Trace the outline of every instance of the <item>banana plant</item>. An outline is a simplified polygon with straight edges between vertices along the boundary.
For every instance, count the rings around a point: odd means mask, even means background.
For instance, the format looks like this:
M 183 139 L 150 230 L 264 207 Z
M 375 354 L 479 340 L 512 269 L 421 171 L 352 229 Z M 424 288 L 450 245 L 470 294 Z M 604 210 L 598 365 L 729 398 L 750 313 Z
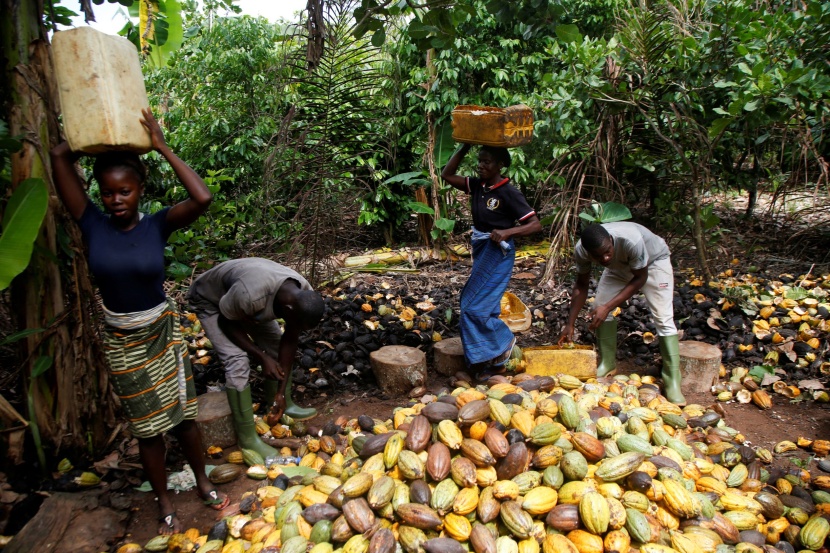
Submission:
M 45 182 L 39 178 L 31 178 L 22 182 L 14 191 L 8 202 L 2 220 L 2 234 L 0 234 L 0 290 L 6 289 L 14 278 L 22 272 L 28 265 L 39 230 L 45 216 L 48 204 L 48 194 Z

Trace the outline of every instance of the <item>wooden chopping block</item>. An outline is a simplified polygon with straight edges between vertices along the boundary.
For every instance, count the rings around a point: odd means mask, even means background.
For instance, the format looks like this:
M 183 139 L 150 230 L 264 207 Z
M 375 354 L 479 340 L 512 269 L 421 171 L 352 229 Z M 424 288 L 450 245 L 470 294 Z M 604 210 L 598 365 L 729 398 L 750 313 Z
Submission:
M 679 346 L 679 364 L 682 375 L 681 390 L 683 394 L 710 393 L 713 382 L 718 379 L 722 354 L 718 347 L 703 342 L 691 341 L 680 341 Z
M 231 410 L 225 392 L 210 392 L 198 396 L 198 414 L 196 418 L 196 423 L 201 435 L 203 447 L 217 446 L 222 448 L 226 448 L 235 445 L 237 441 Z
M 462 343 L 460 337 L 456 337 L 441 340 L 433 345 L 434 365 L 437 372 L 442 375 L 451 376 L 460 371 L 466 371 L 466 365 Z
M 374 374 L 382 391 L 389 396 L 406 395 L 411 389 L 425 384 L 427 375 L 426 364 L 426 357 L 423 351 L 412 347 L 395 345 L 393 346 L 385 346 L 375 351 L 370 354 L 370 363 Z

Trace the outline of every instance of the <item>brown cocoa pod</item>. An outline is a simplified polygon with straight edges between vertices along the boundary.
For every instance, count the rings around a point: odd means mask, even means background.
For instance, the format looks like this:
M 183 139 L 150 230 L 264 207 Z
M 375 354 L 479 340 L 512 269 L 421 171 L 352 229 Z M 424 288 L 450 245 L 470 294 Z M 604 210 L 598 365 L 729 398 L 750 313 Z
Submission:
M 476 512 L 479 519 L 482 523 L 488 523 L 498 518 L 500 511 L 500 502 L 494 497 L 493 488 L 492 486 L 488 486 L 481 491 L 478 504 L 476 508 Z
M 496 541 L 493 533 L 482 524 L 476 523 L 473 528 L 469 539 L 476 553 L 496 553 Z
M 583 455 L 589 463 L 596 463 L 605 457 L 605 448 L 603 444 L 600 440 L 589 434 L 584 432 L 577 432 L 572 435 L 572 443 L 575 450 L 583 454 Z
M 417 479 L 410 483 L 410 502 L 426 505 L 429 505 L 431 498 L 431 490 L 428 484 L 422 479 Z
M 302 511 L 301 516 L 312 526 L 321 520 L 334 521 L 342 514 L 340 510 L 331 504 L 321 503 L 312 505 Z
M 383 452 L 386 444 L 393 434 L 396 434 L 393 431 L 381 434 L 368 436 L 365 441 L 360 452 L 360 457 L 366 459 L 378 453 Z
M 331 538 L 332 542 L 344 543 L 355 534 L 346 520 L 345 516 L 340 516 L 333 522 L 331 534 Z
M 477 467 L 482 468 L 494 465 L 496 460 L 491 452 L 484 443 L 472 439 L 466 438 L 462 440 L 461 447 L 461 451 L 464 456 L 472 461 Z
M 368 553 L 394 553 L 396 548 L 396 541 L 394 535 L 390 529 L 386 528 L 381 528 L 373 534 L 369 543 Z
M 577 529 L 579 526 L 579 509 L 577 504 L 558 504 L 550 511 L 546 517 L 546 524 L 552 528 L 564 533 Z
M 449 448 L 443 443 L 436 441 L 429 447 L 427 461 L 425 467 L 427 473 L 435 482 L 439 482 L 444 479 L 449 475 L 451 468 L 451 456 Z
M 366 532 L 372 528 L 376 521 L 374 513 L 368 503 L 366 499 L 362 497 L 347 500 L 343 505 L 343 513 L 349 525 L 355 532 L 360 533 Z
M 489 427 L 485 433 L 484 438 L 484 442 L 487 447 L 495 458 L 502 458 L 506 456 L 509 450 L 510 445 L 507 439 L 501 431 L 494 427 Z
M 528 459 L 528 451 L 526 445 L 522 442 L 518 442 L 511 445 L 507 455 L 496 463 L 495 467 L 497 472 L 497 476 L 499 480 L 509 480 L 526 470 Z
M 477 481 L 476 466 L 471 460 L 465 457 L 458 456 L 451 461 L 451 476 L 453 480 L 458 486 L 463 488 L 476 486 Z
M 450 538 L 434 538 L 426 541 L 423 545 L 424 550 L 428 553 L 467 553 L 466 549 L 457 540 Z
M 441 422 L 443 420 L 449 420 L 456 421 L 458 417 L 458 408 L 453 405 L 441 401 L 437 401 L 428 404 L 421 410 L 420 414 L 425 416 L 432 424 Z M 453 402 L 456 400 L 453 396 Z
M 404 524 L 423 530 L 437 530 L 442 526 L 442 521 L 437 512 L 425 505 L 411 503 L 407 503 L 399 506 L 396 513 Z
M 668 457 L 660 455 L 654 455 L 648 459 L 651 463 L 655 465 L 658 469 L 663 468 L 669 468 L 681 473 L 683 470 L 678 463 Z
M 339 509 L 342 509 L 342 505 L 346 498 L 343 492 L 343 486 L 341 485 L 331 492 L 328 497 L 327 503 Z
M 413 418 L 405 440 L 405 447 L 413 452 L 418 453 L 425 450 L 430 441 L 432 434 L 432 426 L 428 418 L 422 415 L 418 415 Z
M 485 420 L 490 417 L 490 412 L 489 401 L 485 400 L 474 400 L 468 402 L 459 409 L 458 416 L 458 423 L 466 425 Z

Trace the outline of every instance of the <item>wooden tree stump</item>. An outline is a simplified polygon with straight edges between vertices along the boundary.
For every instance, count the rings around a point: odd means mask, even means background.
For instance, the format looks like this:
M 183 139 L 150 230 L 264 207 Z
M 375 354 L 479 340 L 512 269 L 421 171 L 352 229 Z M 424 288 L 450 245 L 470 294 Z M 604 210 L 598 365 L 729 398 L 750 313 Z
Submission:
M 680 368 L 682 375 L 681 390 L 683 394 L 709 393 L 714 380 L 718 378 L 722 354 L 718 347 L 701 342 L 693 341 L 682 341 L 679 345 Z
M 198 412 L 196 423 L 199 429 L 204 447 L 215 446 L 224 448 L 236 445 L 237 439 L 233 419 L 226 393 L 222 392 L 211 392 L 198 396 Z
M 466 364 L 464 356 L 463 347 L 460 337 L 455 337 L 442 340 L 434 344 L 433 348 L 434 362 L 435 369 L 440 375 L 451 376 L 460 371 L 466 371 Z
M 96 553 L 102 551 L 109 551 L 113 544 L 126 534 L 127 521 L 131 515 L 126 511 L 120 511 L 101 505 L 100 496 L 105 493 L 104 489 L 75 493 L 52 493 L 43 503 L 37 513 L 10 542 L 2 551 L 10 553 L 47 552 L 54 553 Z
M 425 384 L 427 375 L 426 366 L 426 357 L 423 351 L 412 347 L 394 345 L 396 346 L 385 346 L 371 353 L 370 358 L 371 367 L 381 389 L 384 393 L 393 396 L 404 395 L 414 388 Z

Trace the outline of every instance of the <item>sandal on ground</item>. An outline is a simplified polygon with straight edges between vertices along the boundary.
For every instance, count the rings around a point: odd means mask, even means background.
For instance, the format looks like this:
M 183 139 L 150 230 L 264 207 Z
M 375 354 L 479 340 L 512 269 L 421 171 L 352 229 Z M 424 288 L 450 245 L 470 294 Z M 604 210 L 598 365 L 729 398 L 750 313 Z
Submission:
M 222 510 L 229 504 L 230 498 L 224 494 L 221 495 L 215 488 L 210 490 L 206 496 L 203 496 L 197 492 L 198 496 L 203 500 L 203 504 L 212 508 L 215 510 Z
M 171 535 L 181 531 L 181 525 L 177 517 L 175 512 L 171 512 L 161 517 L 157 520 L 162 524 L 159 528 L 158 534 L 162 535 Z
M 512 355 L 517 342 L 515 336 L 508 347 L 503 353 L 489 361 L 480 364 L 472 365 L 471 369 L 477 370 L 475 377 L 477 381 L 484 381 L 492 376 L 506 373 L 506 363 Z

